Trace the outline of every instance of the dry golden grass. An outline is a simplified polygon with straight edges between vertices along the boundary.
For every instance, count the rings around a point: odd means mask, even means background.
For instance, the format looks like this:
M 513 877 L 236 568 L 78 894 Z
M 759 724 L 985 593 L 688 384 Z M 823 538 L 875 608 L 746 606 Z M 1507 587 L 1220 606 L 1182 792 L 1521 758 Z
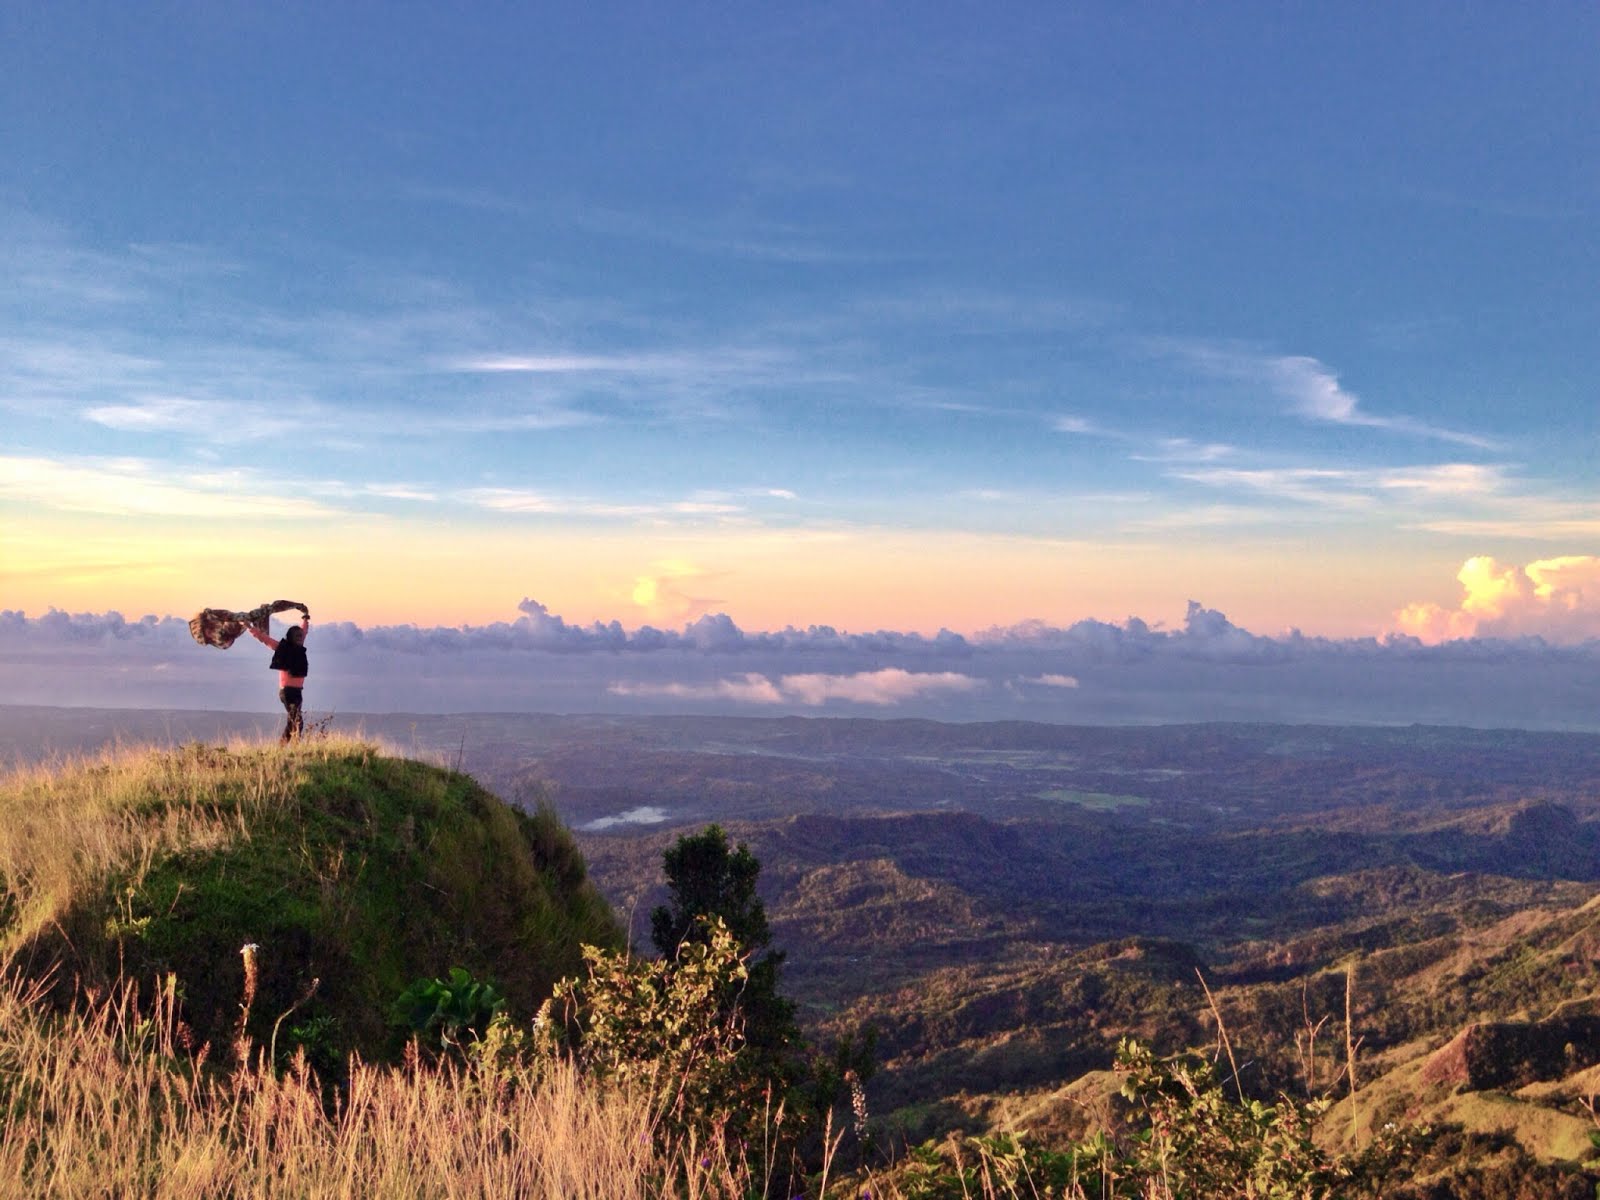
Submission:
M 223 1073 L 183 1048 L 177 989 L 170 981 L 143 1005 L 131 985 L 62 1013 L 40 1003 L 39 992 L 12 976 L 0 987 L 0 1198 L 162 1200 L 724 1200 L 763 1195 L 784 1177 L 761 1163 L 759 1147 L 729 1148 L 714 1140 L 661 1147 L 657 1114 L 644 1093 L 597 1086 L 561 1059 L 506 1073 L 488 1058 L 443 1068 L 415 1058 L 396 1068 L 351 1061 L 347 1086 L 331 1105 L 319 1081 L 299 1062 L 277 1073 L 259 1047 L 243 1067 Z M 1019 1200 L 1051 1195 L 1087 1200 L 1099 1190 L 1047 1191 L 1024 1171 L 979 1151 L 962 1157 L 972 1172 L 963 1194 L 978 1200 Z M 818 1198 L 904 1200 L 908 1193 L 894 1173 L 863 1171 L 841 1177 L 825 1169 L 783 1194 Z M 1172 1193 L 1156 1180 L 1116 1195 L 1169 1200 Z
M 591 1087 L 561 1062 L 543 1067 L 537 1076 L 506 1077 L 483 1065 L 440 1068 L 413 1061 L 393 1069 L 352 1062 L 348 1086 L 335 1106 L 326 1106 L 319 1082 L 302 1067 L 275 1074 L 258 1053 L 247 1067 L 223 1075 L 198 1062 L 178 1045 L 178 1005 L 170 986 L 142 1007 L 130 987 L 66 1014 L 50 1014 L 24 985 L 14 980 L 0 989 L 0 1104 L 9 1114 L 0 1128 L 0 1196 L 52 1198 L 108 1197 L 197 1198 L 371 1198 L 548 1197 L 623 1200 L 664 1195 L 710 1198 L 748 1194 L 746 1167 L 690 1147 L 664 1152 L 655 1145 L 653 1113 L 643 1097 Z
M 146 747 L 112 749 L 99 756 L 24 768 L 0 778 L 0 916 L 6 916 L 0 940 L 0 963 L 6 962 L 14 949 L 59 920 L 87 890 L 97 888 L 110 876 L 128 876 L 135 884 L 153 860 L 177 850 L 216 848 L 246 836 L 252 815 L 292 800 L 305 762 L 375 748 L 356 739 L 334 737 L 309 740 L 288 748 L 258 743 L 237 743 L 230 749 L 192 745 L 179 750 L 156 751 Z

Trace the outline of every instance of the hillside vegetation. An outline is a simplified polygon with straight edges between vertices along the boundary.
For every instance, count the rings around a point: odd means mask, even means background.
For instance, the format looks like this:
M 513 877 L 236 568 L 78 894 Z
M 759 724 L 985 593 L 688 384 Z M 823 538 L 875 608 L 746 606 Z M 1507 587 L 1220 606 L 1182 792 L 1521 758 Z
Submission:
M 548 807 L 519 811 L 460 773 L 398 757 L 359 741 L 319 737 L 287 750 L 253 743 L 143 750 L 16 772 L 0 785 L 0 1196 L 698 1196 L 1057 1197 L 1168 1200 L 1181 1196 L 1593 1197 L 1600 1035 L 1600 857 L 1589 807 L 1493 800 L 1339 829 L 1340 812 L 1298 813 L 1267 826 L 1182 827 L 1097 798 L 1133 793 L 1078 787 L 1066 814 L 817 813 L 732 828 L 773 868 L 763 881 L 784 976 L 817 1049 L 875 1024 L 880 1072 L 851 1061 L 821 1108 L 758 1063 L 747 1001 L 763 965 L 729 928 L 667 940 L 663 960 L 632 957 L 569 834 Z M 694 868 L 667 838 L 591 839 L 601 871 L 638 899 Z M 453 994 L 484 1005 L 455 1040 L 406 1042 L 420 1028 L 398 998 Z M 754 912 L 758 860 L 721 842 Z
M 530 1019 L 556 981 L 581 969 L 581 945 L 617 946 L 622 938 L 608 906 L 587 878 L 583 858 L 550 808 L 528 813 L 501 802 L 466 775 L 387 754 L 361 741 L 323 738 L 288 749 L 257 744 L 132 751 L 15 774 L 0 790 L 0 954 L 26 977 L 45 980 L 58 1006 L 82 991 L 103 994 L 120 978 L 147 983 L 171 974 L 182 990 L 186 1036 L 226 1054 L 249 968 L 255 993 L 245 1034 L 264 1041 L 276 1031 L 281 1044 L 306 1043 L 322 1066 L 338 1065 L 351 1049 L 371 1060 L 394 1055 L 403 1041 L 389 1020 L 391 1006 L 408 984 L 459 966 L 496 984 L 514 1016 Z

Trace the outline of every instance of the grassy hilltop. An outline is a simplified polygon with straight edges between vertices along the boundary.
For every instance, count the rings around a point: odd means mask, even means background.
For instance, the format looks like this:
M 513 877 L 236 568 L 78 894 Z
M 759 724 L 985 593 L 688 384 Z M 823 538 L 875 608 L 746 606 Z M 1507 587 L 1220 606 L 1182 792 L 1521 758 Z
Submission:
M 339 1063 L 353 1049 L 369 1060 L 391 1056 L 403 1044 L 386 1016 L 407 984 L 460 966 L 499 985 L 513 1017 L 528 1020 L 556 981 L 581 969 L 581 943 L 617 946 L 622 935 L 566 830 L 546 807 L 531 815 L 490 795 L 468 776 L 382 753 L 359 741 L 319 738 L 288 751 L 258 744 L 121 752 L 97 761 L 21 773 L 0 794 L 0 954 L 34 979 L 50 973 L 52 995 L 65 1002 L 79 989 L 103 991 L 119 977 L 145 983 L 171 973 L 183 989 L 184 1015 L 194 1039 L 225 1051 L 238 1017 L 247 945 L 253 946 L 257 990 L 246 1034 L 265 1041 L 281 1014 L 294 1010 L 277 1036 L 291 1047 L 299 1029 L 326 1063 Z
M 287 749 L 253 743 L 122 752 L 0 778 L 0 1081 L 0 1197 L 274 1200 L 293 1198 L 547 1197 L 642 1200 L 665 1173 L 648 1096 L 592 1088 L 567 1061 L 551 1060 L 523 1083 L 491 1056 L 433 1063 L 412 1053 L 385 1065 L 403 1046 L 386 1017 L 405 985 L 461 965 L 503 989 L 513 1026 L 524 1028 L 556 979 L 581 971 L 580 942 L 616 946 L 622 935 L 565 830 L 547 808 L 530 815 L 501 802 L 465 775 L 387 755 L 362 742 L 326 738 Z M 252 945 L 254 994 L 246 980 L 245 945 Z

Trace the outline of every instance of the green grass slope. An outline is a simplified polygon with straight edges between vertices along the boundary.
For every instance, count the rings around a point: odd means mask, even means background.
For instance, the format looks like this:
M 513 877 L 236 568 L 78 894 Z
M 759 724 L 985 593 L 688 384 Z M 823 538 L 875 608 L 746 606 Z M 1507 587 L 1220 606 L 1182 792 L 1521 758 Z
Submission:
M 372 1059 L 394 1052 L 403 1041 L 387 1019 L 393 1001 L 410 982 L 460 965 L 501 988 L 515 1016 L 530 1017 L 558 979 L 581 969 L 580 944 L 621 945 L 621 932 L 566 830 L 547 807 L 530 815 L 489 794 L 469 776 L 381 752 L 360 741 L 328 738 L 287 749 L 257 744 L 122 751 L 101 759 L 22 772 L 0 782 L 0 960 L 32 978 L 50 977 L 59 1002 L 126 978 L 146 984 L 170 972 L 177 977 L 192 1035 L 225 1051 L 237 1025 L 245 983 L 244 946 L 252 945 L 258 980 L 247 1032 L 260 1043 L 306 1041 L 331 1062 L 353 1049 Z

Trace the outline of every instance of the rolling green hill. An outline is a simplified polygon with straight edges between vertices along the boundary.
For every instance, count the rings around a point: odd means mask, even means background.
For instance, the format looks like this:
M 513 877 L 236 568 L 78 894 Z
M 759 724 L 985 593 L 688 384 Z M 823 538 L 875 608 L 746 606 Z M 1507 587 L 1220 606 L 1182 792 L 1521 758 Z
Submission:
M 460 966 L 500 987 L 514 1016 L 530 1017 L 558 979 L 579 971 L 581 943 L 618 946 L 622 935 L 565 828 L 547 806 L 529 813 L 500 801 L 466 775 L 392 756 L 356 740 L 314 739 L 292 749 L 256 744 L 116 752 L 95 760 L 17 773 L 0 790 L 0 956 L 26 974 L 51 980 L 58 1002 L 126 978 L 146 985 L 169 973 L 177 978 L 192 1035 L 224 1052 L 238 1018 L 249 945 L 258 980 L 247 1033 L 265 1044 L 283 1014 L 294 1014 L 284 1029 L 313 1030 L 324 1061 L 337 1062 L 352 1048 L 370 1060 L 394 1052 L 401 1042 L 386 1016 L 407 984 Z

